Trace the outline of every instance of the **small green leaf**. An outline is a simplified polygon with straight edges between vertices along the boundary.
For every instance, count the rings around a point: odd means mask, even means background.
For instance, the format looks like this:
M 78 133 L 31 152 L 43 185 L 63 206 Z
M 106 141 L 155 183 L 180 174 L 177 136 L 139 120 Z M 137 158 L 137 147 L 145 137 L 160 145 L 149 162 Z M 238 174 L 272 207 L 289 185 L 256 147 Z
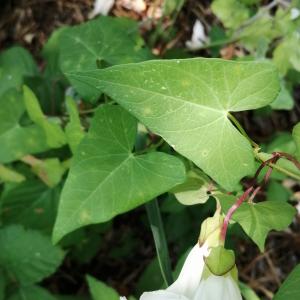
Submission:
M 142 63 L 121 65 L 105 69 L 69 74 L 69 77 L 78 82 L 88 84 L 104 92 L 114 99 L 155 133 L 163 137 L 177 151 L 192 161 L 227 190 L 234 190 L 241 178 L 252 173 L 254 169 L 254 157 L 249 141 L 233 126 L 228 118 L 228 112 L 234 112 L 258 108 L 268 105 L 276 98 L 280 88 L 277 71 L 273 65 L 265 62 L 236 62 L 217 59 L 195 58 L 196 59 L 152 61 Z
M 236 211 L 231 218 L 241 225 L 246 234 L 258 245 L 259 248 L 263 253 L 265 241 L 270 230 L 283 230 L 287 228 L 292 221 L 296 211 L 291 205 L 285 202 L 277 201 L 264 201 L 266 202 L 254 203 L 243 203 Z M 225 213 L 236 201 L 235 196 L 223 195 L 218 195 L 217 197 L 221 203 L 222 209 Z
M 7 182 L 14 182 L 19 183 L 25 180 L 26 178 L 21 174 L 17 172 L 12 169 L 5 166 L 1 164 L 0 165 L 0 181 Z
M 225 249 L 223 246 L 217 246 L 219 247 L 215 247 L 211 248 L 209 256 L 205 258 L 205 263 L 208 268 L 210 272 L 217 276 L 222 276 L 228 273 L 235 265 L 235 255 L 233 251 Z
M 70 97 L 66 97 L 66 105 L 69 116 L 70 119 L 68 124 L 66 125 L 65 130 L 68 144 L 69 144 L 71 149 L 74 154 L 76 150 L 84 135 L 83 126 L 82 128 L 79 116 L 79 115 L 75 101 Z
M 61 180 L 63 175 L 64 174 L 66 170 L 61 162 L 56 158 L 48 158 L 50 159 L 40 160 L 39 159 L 39 163 L 35 164 L 32 168 L 33 172 L 38 175 L 47 186 L 52 187 L 56 186 Z
M 0 54 L 0 95 L 1 95 L 10 89 L 15 88 L 20 89 L 24 81 L 24 78 L 28 76 L 35 76 L 38 72 L 37 67 L 33 59 L 28 51 L 23 48 L 19 47 L 13 47 L 5 51 Z
M 47 144 L 44 132 L 37 125 L 21 126 L 19 122 L 25 110 L 25 108 L 22 95 L 15 90 L 9 90 L 0 97 L 0 108 L 1 106 L 0 115 L 0 162 L 10 162 L 18 159 L 27 154 L 32 154 L 41 152 L 46 150 L 49 148 Z
M 23 285 L 29 285 L 40 281 L 44 278 L 50 275 L 55 271 L 62 261 L 64 254 L 59 248 L 52 245 L 50 238 L 43 235 L 40 232 L 31 230 L 25 230 L 22 226 L 16 225 L 11 226 L 8 226 L 0 230 L 0 264 L 1 266 L 12 280 L 17 281 Z
M 167 191 L 185 180 L 185 169 L 183 163 L 177 158 L 164 153 L 154 152 L 142 155 L 136 155 L 131 152 L 135 142 L 137 127 L 137 121 L 119 106 L 104 105 L 97 111 L 88 134 L 83 140 L 79 146 L 73 160 L 69 175 L 63 190 L 60 203 L 58 216 L 54 230 L 54 240 L 56 241 L 69 232 L 85 225 L 108 221 L 118 214 L 126 212 L 142 204 Z
M 21 224 L 27 228 L 42 230 L 47 233 L 51 233 L 55 221 L 60 193 L 60 187 L 50 189 L 40 181 L 36 180 L 28 180 L 3 193 L 1 200 L 1 219 L 4 224 Z
M 119 300 L 120 298 L 116 291 L 109 287 L 105 284 L 102 282 L 97 280 L 91 276 L 87 276 L 87 280 L 90 292 L 93 300 L 105 300 L 103 299 L 112 300 Z
M 66 143 L 66 138 L 64 132 L 58 124 L 51 122 L 45 117 L 42 111 L 39 103 L 35 95 L 27 86 L 23 86 L 24 100 L 25 106 L 30 119 L 44 130 L 49 147 L 54 148 L 58 148 L 62 146 Z
M 52 295 L 45 289 L 39 286 L 33 285 L 32 286 L 20 287 L 7 299 L 10 300 L 31 300 L 35 299 L 44 300 L 57 300 L 55 299 L 57 298 Z
M 290 274 L 286 280 L 284 281 L 279 290 L 276 294 L 273 300 L 296 300 L 300 299 L 300 265 L 299 265 L 294 268 L 294 269 Z
M 296 155 L 297 159 L 300 160 L 300 123 L 298 123 L 298 124 L 294 126 L 292 134 L 293 136 L 293 138 L 296 144 L 296 150 L 297 148 Z
M 106 17 L 99 18 L 80 25 L 65 29 L 62 33 L 60 39 L 60 59 L 61 67 L 64 73 L 72 71 L 80 71 L 98 69 L 99 65 L 111 65 L 143 61 L 153 57 L 148 49 L 143 48 L 143 43 L 138 33 L 138 23 L 129 19 Z M 70 79 L 72 84 L 83 97 L 88 100 L 93 101 L 97 99 L 101 93 L 97 88 L 87 84 L 83 85 Z

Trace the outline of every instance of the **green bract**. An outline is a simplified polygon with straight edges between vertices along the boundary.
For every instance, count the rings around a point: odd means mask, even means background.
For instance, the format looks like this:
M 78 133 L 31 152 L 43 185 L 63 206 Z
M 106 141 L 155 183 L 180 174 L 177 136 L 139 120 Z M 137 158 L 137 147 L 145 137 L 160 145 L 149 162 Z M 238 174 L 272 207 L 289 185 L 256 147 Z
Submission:
M 71 73 L 67 75 L 79 84 L 91 86 L 109 95 L 135 116 L 155 133 L 161 136 L 177 151 L 191 160 L 227 190 L 235 189 L 240 179 L 254 171 L 254 158 L 250 144 L 246 138 L 240 134 L 228 119 L 228 113 L 258 108 L 270 104 L 276 97 L 280 89 L 278 77 L 275 67 L 268 63 L 262 62 L 237 62 L 214 59 L 197 58 L 197 59 L 155 61 L 142 63 L 122 65 L 96 71 Z

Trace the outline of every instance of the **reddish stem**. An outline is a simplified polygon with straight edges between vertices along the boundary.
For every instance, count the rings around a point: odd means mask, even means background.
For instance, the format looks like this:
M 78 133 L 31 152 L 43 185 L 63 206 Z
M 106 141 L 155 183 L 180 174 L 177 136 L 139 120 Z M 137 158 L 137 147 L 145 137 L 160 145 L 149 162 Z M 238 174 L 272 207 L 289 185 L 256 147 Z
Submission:
M 236 202 L 228 211 L 226 215 L 222 226 L 221 233 L 221 239 L 225 242 L 227 230 L 229 223 L 234 213 L 242 204 L 253 190 L 254 189 L 253 186 L 251 186 L 244 192 L 242 196 L 238 198 Z

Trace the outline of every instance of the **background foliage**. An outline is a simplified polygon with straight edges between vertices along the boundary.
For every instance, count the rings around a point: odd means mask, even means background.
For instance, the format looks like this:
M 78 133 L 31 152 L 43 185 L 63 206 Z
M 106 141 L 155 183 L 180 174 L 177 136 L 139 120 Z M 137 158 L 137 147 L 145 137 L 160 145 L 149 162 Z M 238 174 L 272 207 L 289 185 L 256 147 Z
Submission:
M 9 0 L 5 2 L 1 19 L 0 88 L 0 299 L 119 299 L 120 294 L 136 300 L 143 291 L 161 288 L 176 278 L 188 251 L 198 238 L 201 222 L 214 212 L 217 198 L 225 213 L 241 192 L 252 184 L 256 169 L 275 152 L 282 152 L 300 158 L 299 91 L 300 68 L 300 1 L 223 0 L 205 1 L 144 1 L 145 6 L 139 8 L 116 1 L 110 12 L 111 16 L 100 16 L 89 21 L 87 17 L 92 5 L 89 1 L 57 1 L 52 4 L 28 6 L 25 2 L 12 6 Z M 274 170 L 267 184 L 235 213 L 229 229 L 227 247 L 235 250 L 243 294 L 246 300 L 299 298 L 299 223 L 298 210 L 300 170 L 286 155 L 277 162 L 271 161 Z M 261 181 L 266 173 L 262 171 L 257 180 Z

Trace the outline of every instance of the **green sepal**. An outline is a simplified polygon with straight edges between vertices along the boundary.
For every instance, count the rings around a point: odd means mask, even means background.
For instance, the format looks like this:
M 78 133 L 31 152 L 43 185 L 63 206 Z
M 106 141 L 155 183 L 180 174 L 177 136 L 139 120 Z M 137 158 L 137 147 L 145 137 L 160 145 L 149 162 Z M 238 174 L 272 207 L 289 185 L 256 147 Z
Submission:
M 215 216 L 206 219 L 201 225 L 201 230 L 199 238 L 199 243 L 201 247 L 205 242 L 209 247 L 216 247 L 222 245 L 223 245 L 223 243 L 220 238 L 221 230 L 224 219 L 225 218 L 221 215 L 219 210 L 217 210 L 214 215 Z

